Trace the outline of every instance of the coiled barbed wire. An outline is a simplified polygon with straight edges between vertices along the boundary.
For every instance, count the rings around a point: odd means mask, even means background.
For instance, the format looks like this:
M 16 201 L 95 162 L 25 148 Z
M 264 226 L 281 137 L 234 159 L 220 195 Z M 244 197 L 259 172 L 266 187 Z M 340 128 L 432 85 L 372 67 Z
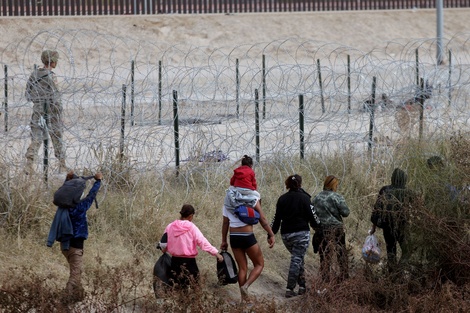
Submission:
M 376 81 L 376 111 L 374 123 L 374 145 L 379 145 L 383 155 L 392 155 L 395 144 L 403 135 L 395 119 L 396 108 L 416 94 L 420 77 L 433 85 L 432 97 L 425 102 L 425 139 L 439 138 L 457 130 L 466 131 L 469 127 L 467 111 L 470 81 L 469 34 L 460 34 L 446 40 L 447 64 L 435 65 L 435 39 L 389 42 L 385 48 L 365 52 L 350 47 L 324 42 L 299 40 L 294 38 L 253 45 L 218 48 L 178 45 L 164 47 L 148 42 L 86 30 L 55 29 L 40 32 L 34 36 L 21 39 L 6 46 L 1 53 L 1 61 L 7 73 L 7 96 L 2 107 L 5 129 L 0 145 L 2 162 L 19 171 L 24 165 L 24 154 L 30 141 L 29 124 L 32 106 L 24 97 L 25 84 L 35 64 L 39 64 L 41 51 L 45 49 L 56 49 L 61 56 L 56 70 L 64 108 L 65 140 L 68 165 L 73 168 L 94 168 L 108 166 L 117 153 L 120 142 L 123 95 L 123 85 L 127 87 L 124 143 L 126 160 L 137 173 L 176 166 L 173 95 L 175 90 L 178 96 L 179 138 L 179 151 L 182 162 L 190 161 L 199 162 L 215 161 L 222 169 L 227 166 L 224 160 L 237 160 L 244 154 L 256 155 L 256 134 L 260 138 L 259 157 L 262 161 L 283 156 L 286 160 L 300 154 L 299 95 L 303 95 L 305 152 L 324 156 L 353 149 L 363 156 L 372 142 L 369 137 L 370 113 L 367 101 L 371 96 L 373 79 Z M 259 115 L 259 135 L 255 128 L 255 118 Z M 258 113 L 255 104 L 255 91 L 258 92 Z M 389 102 L 381 103 L 381 95 L 386 95 Z

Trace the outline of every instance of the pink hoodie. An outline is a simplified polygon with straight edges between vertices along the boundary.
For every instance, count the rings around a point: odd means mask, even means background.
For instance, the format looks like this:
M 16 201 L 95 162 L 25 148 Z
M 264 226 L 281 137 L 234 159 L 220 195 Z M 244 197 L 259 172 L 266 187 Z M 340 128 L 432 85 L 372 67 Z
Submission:
M 181 257 L 194 258 L 198 255 L 197 245 L 203 250 L 215 256 L 218 252 L 217 248 L 211 245 L 207 239 L 203 235 L 196 225 L 187 220 L 175 220 L 166 227 L 165 231 L 168 237 L 167 246 L 168 251 L 172 256 Z

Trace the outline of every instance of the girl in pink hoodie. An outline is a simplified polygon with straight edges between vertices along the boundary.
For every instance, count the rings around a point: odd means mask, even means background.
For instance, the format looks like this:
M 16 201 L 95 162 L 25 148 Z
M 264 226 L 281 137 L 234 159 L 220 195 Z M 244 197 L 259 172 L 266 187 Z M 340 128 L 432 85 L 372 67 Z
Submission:
M 199 270 L 195 259 L 198 253 L 197 247 L 198 247 L 216 257 L 219 262 L 223 262 L 223 257 L 214 246 L 212 246 L 195 224 L 192 223 L 195 212 L 194 206 L 188 204 L 184 204 L 180 212 L 181 218 L 171 223 L 166 227 L 165 232 L 160 242 L 160 246 L 163 252 L 167 251 L 172 255 L 171 270 L 173 283 L 177 286 L 182 287 L 188 286 L 192 283 L 197 283 L 199 274 Z

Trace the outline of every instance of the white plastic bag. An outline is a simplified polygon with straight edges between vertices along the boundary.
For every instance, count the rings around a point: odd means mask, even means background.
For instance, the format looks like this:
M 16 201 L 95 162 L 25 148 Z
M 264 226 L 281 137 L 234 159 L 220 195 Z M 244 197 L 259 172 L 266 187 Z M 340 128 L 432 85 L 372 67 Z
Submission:
M 362 256 L 365 261 L 369 263 L 373 263 L 374 264 L 379 263 L 380 259 L 380 255 L 381 253 L 377 237 L 373 234 L 372 235 L 368 235 L 365 240 L 362 250 Z

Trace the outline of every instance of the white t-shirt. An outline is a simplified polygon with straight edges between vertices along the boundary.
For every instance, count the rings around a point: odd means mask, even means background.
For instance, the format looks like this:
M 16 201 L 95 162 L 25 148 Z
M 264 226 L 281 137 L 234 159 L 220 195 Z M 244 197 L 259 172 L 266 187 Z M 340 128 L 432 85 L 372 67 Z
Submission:
M 228 218 L 229 220 L 229 227 L 237 228 L 238 227 L 242 227 L 247 225 L 249 224 L 244 223 L 241 221 L 240 221 L 238 217 L 228 210 L 227 210 L 225 206 L 223 206 L 223 216 Z

